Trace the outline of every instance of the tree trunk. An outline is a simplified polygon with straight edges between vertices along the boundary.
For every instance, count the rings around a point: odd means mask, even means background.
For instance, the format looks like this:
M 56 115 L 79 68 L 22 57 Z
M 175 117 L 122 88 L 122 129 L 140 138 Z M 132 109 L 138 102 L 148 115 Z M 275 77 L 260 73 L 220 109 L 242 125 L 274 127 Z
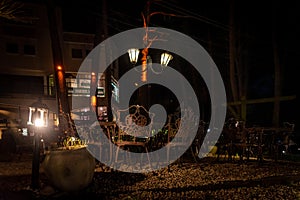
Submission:
M 65 70 L 63 61 L 62 50 L 62 26 L 60 22 L 60 12 L 56 9 L 54 4 L 52 0 L 47 0 L 47 8 L 50 34 L 52 50 L 54 70 L 55 83 L 56 87 L 56 93 L 58 106 L 59 128 L 60 133 L 67 135 L 73 136 L 77 135 L 73 121 L 70 114 L 70 109 L 67 94 L 65 75 Z
M 106 39 L 107 39 L 108 35 L 107 20 L 107 4 L 106 0 L 102 0 L 102 3 L 100 7 L 99 5 L 99 12 L 101 11 L 102 13 L 101 18 L 102 16 L 101 21 L 99 16 L 97 16 L 96 21 L 96 31 L 94 41 L 94 48 Z M 105 76 L 105 98 L 104 102 L 101 102 L 101 105 L 105 105 L 107 108 L 107 113 L 108 121 L 112 121 L 113 120 L 113 116 L 111 108 L 111 94 L 112 96 L 111 87 L 111 66 L 109 66 L 105 71 L 103 75 Z M 99 51 L 99 59 L 108 59 L 108 49 L 106 46 L 102 46 L 100 50 Z M 97 75 L 95 76 L 99 78 L 95 81 L 99 81 L 100 77 L 98 77 L 100 60 L 94 59 L 93 60 L 93 66 L 92 71 Z M 97 87 L 97 83 L 91 86 L 93 87 Z M 91 91 L 96 91 L 96 88 L 92 88 Z M 91 97 L 92 99 L 94 94 L 95 95 L 96 94 L 91 93 Z M 98 101 L 97 101 L 96 105 L 100 105 Z M 96 112 L 95 115 L 97 112 L 97 110 L 93 110 Z M 103 61 L 102 63 L 108 63 Z M 94 108 L 92 109 L 96 109 L 98 108 Z
M 279 127 L 280 115 L 280 105 L 281 87 L 281 81 L 280 70 L 281 72 L 280 66 L 280 62 L 278 52 L 277 40 L 276 31 L 276 23 L 275 25 L 276 17 L 276 2 L 274 6 L 273 4 L 273 13 L 272 36 L 273 51 L 274 63 L 274 99 L 273 118 L 273 124 L 275 127 Z
M 230 3 L 230 11 L 229 28 L 230 26 L 229 35 L 229 73 L 230 81 L 232 96 L 232 100 L 233 102 L 238 101 L 238 97 L 239 97 L 237 88 L 235 63 L 236 59 L 236 40 L 235 36 L 234 19 L 234 0 L 231 0 Z M 234 108 L 235 113 L 241 113 L 235 109 Z

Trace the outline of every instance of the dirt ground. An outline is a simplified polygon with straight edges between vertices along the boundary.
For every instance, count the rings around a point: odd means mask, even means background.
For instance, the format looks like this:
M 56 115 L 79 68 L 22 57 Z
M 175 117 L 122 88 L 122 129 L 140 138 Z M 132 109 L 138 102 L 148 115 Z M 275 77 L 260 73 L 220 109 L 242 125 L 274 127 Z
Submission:
M 255 161 L 218 161 L 212 157 L 203 159 L 198 162 L 187 161 L 185 162 L 172 164 L 169 169 L 166 168 L 155 171 L 142 174 L 118 172 L 99 165 L 95 169 L 94 178 L 90 186 L 83 190 L 70 194 L 60 191 L 56 188 L 52 187 L 43 173 L 43 169 L 40 169 L 40 190 L 34 191 L 30 190 L 31 178 L 31 172 L 32 158 L 30 154 L 25 154 L 20 157 L 16 156 L 12 159 L 0 162 L 0 199 L 65 199 L 78 197 L 85 198 L 118 199 L 288 199 L 300 199 L 300 172 L 299 163 L 293 162 L 284 162 L 264 161 L 262 164 Z

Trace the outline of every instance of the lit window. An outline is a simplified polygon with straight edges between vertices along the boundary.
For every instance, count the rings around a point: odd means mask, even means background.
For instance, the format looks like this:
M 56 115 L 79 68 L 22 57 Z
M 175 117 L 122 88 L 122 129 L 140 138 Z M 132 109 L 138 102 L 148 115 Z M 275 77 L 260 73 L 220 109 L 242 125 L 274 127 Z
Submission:
M 55 94 L 54 78 L 54 76 L 52 73 L 48 78 L 48 92 L 50 96 L 54 96 Z

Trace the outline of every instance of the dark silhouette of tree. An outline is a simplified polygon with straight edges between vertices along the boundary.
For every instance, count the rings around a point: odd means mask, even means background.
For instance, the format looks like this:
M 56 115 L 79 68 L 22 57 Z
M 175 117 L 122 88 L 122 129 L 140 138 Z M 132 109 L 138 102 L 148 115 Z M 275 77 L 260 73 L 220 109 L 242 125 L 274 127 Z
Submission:
M 61 43 L 62 39 L 62 26 L 59 22 L 60 13 L 55 6 L 53 0 L 47 0 L 47 7 L 50 33 L 53 59 L 54 74 L 55 78 L 56 92 L 58 107 L 59 127 L 59 131 L 66 136 L 78 136 L 76 130 L 74 123 L 71 117 L 70 109 L 67 94 L 66 82 L 65 77 L 65 69 L 63 60 Z

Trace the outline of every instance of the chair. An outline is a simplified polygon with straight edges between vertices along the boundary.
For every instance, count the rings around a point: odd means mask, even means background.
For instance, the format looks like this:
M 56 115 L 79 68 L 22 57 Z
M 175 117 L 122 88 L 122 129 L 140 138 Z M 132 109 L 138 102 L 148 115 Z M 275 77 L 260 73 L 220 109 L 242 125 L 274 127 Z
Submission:
M 86 127 L 87 136 L 83 137 L 87 138 L 88 142 L 87 143 L 92 154 L 96 157 L 98 161 L 104 161 L 107 163 L 112 161 L 112 144 L 113 146 L 112 140 L 113 130 L 114 132 L 116 126 L 115 122 L 99 122 L 99 126 L 91 127 Z M 108 141 L 111 141 L 109 142 L 105 142 L 103 137 L 107 137 Z M 100 133 L 103 131 L 104 134 Z M 101 129 L 102 131 L 99 130 Z
M 179 161 L 181 161 L 183 153 L 187 150 L 191 150 L 192 155 L 194 153 L 192 148 L 191 147 L 193 139 L 193 138 L 189 137 L 189 134 L 197 130 L 198 127 L 195 126 L 197 123 L 198 118 L 195 115 L 191 109 L 192 108 L 189 108 L 185 109 L 181 117 L 179 113 L 175 113 L 168 115 L 168 122 L 166 126 L 166 128 L 168 136 L 166 147 L 167 147 L 167 155 L 168 169 L 170 169 L 169 166 L 172 162 L 173 161 L 178 158 L 177 152 L 178 153 L 182 156 L 179 157 Z
M 148 143 L 150 139 L 151 135 L 152 126 L 154 117 L 154 113 L 149 112 L 142 106 L 137 105 L 133 105 L 126 109 L 122 109 L 117 111 L 117 122 L 118 128 L 116 137 L 114 137 L 114 144 L 118 146 L 115 159 L 117 163 L 120 149 L 131 152 L 137 153 L 141 153 L 141 163 L 142 161 L 143 153 L 147 153 L 147 158 L 151 168 L 150 159 L 148 153 Z M 128 155 L 125 159 L 131 159 Z

